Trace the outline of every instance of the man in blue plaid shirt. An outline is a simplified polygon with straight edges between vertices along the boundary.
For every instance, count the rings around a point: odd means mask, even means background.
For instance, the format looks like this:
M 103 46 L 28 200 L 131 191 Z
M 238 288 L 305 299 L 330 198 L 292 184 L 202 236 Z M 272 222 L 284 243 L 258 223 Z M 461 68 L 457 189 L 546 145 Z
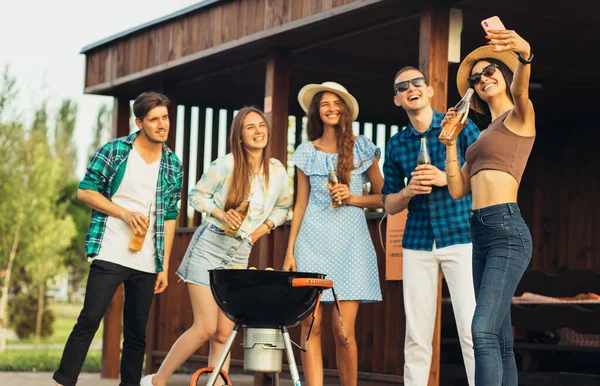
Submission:
M 403 269 L 403 286 L 406 321 L 404 381 L 406 386 L 426 386 L 429 379 L 440 267 L 443 272 L 450 291 L 469 385 L 474 386 L 474 358 L 471 334 L 471 323 L 475 308 L 475 300 L 472 275 L 472 247 L 470 236 L 468 213 L 471 207 L 471 194 L 460 200 L 453 200 L 448 191 L 445 172 L 445 146 L 438 141 L 444 115 L 432 109 L 430 99 L 434 93 L 424 74 L 414 67 L 403 67 L 394 78 L 394 103 L 405 110 L 410 120 L 409 125 L 392 137 L 387 145 L 384 164 L 384 185 L 382 193 L 386 211 L 392 215 L 409 208 L 402 244 L 404 250 Z M 457 139 L 459 162 L 463 164 L 467 147 L 478 138 L 479 129 L 469 120 Z M 433 164 L 416 166 L 422 137 L 427 138 L 427 146 Z
M 182 165 L 178 158 L 166 145 L 170 125 L 168 111 L 169 100 L 165 95 L 147 91 L 136 98 L 133 108 L 138 131 L 126 137 L 118 138 L 100 147 L 94 155 L 83 179 L 79 185 L 78 198 L 92 208 L 92 219 L 86 238 L 86 253 L 92 262 L 87 283 L 84 305 L 76 324 L 66 343 L 60 365 L 53 377 L 57 385 L 75 386 L 92 340 L 117 288 L 124 283 L 125 298 L 123 322 L 123 334 L 124 338 L 121 362 L 121 386 L 139 386 L 145 350 L 145 333 L 148 316 L 154 294 L 163 292 L 167 286 L 167 276 L 170 253 L 173 243 L 182 184 Z M 137 245 L 131 241 L 133 236 L 137 236 Z

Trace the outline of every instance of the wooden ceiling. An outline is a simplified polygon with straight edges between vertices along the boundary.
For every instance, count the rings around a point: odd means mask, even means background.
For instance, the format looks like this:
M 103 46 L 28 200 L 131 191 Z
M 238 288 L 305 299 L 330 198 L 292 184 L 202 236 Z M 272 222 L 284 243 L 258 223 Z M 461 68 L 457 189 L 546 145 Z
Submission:
M 374 122 L 403 124 L 406 115 L 393 105 L 392 83 L 396 70 L 405 65 L 417 65 L 419 44 L 419 14 L 424 5 L 419 1 L 388 0 L 368 6 L 361 10 L 329 18 L 325 14 L 319 22 L 248 44 L 236 46 L 224 52 L 109 90 L 108 95 L 135 94 L 146 88 L 152 88 L 158 82 L 175 90 L 182 103 L 237 109 L 242 106 L 251 104 L 261 106 L 264 95 L 265 60 L 270 50 L 281 50 L 289 53 L 290 67 L 290 114 L 301 114 L 296 97 L 300 88 L 306 84 L 332 80 L 343 84 L 359 100 L 362 119 Z M 507 28 L 514 29 L 530 42 L 535 58 L 532 67 L 532 82 L 531 97 L 537 110 L 538 122 L 574 119 L 572 111 L 593 111 L 596 100 L 592 93 L 600 84 L 600 70 L 597 64 L 597 43 L 600 39 L 599 18 L 591 14 L 592 0 L 563 2 L 552 5 L 543 0 L 506 0 L 502 2 L 470 0 L 466 1 L 448 1 L 451 7 L 461 9 L 464 21 L 461 42 L 461 57 L 477 47 L 485 44 L 484 33 L 480 25 L 480 20 L 493 15 L 499 15 Z M 449 64 L 448 99 L 450 106 L 458 99 L 455 82 L 458 64 Z

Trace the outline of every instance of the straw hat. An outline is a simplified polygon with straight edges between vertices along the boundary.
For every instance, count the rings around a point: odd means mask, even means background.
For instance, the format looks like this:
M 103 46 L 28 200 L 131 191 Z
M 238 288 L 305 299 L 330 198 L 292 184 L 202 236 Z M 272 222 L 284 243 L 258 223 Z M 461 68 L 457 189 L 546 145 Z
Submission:
M 303 110 L 307 113 L 311 102 L 314 96 L 318 93 L 324 91 L 332 92 L 342 98 L 350 110 L 353 122 L 358 117 L 359 107 L 357 100 L 341 85 L 338 83 L 329 81 L 321 84 L 308 84 L 301 89 L 298 95 L 298 100 Z
M 512 51 L 496 52 L 493 51 L 494 47 L 493 45 L 485 45 L 474 50 L 464 58 L 459 67 L 457 74 L 457 80 L 456 80 L 459 93 L 462 97 L 470 86 L 468 78 L 471 74 L 472 67 L 479 60 L 488 58 L 495 59 L 503 63 L 514 73 L 518 63 L 518 59 L 517 54 Z M 484 113 L 480 106 L 474 106 L 471 103 L 471 108 L 480 113 Z

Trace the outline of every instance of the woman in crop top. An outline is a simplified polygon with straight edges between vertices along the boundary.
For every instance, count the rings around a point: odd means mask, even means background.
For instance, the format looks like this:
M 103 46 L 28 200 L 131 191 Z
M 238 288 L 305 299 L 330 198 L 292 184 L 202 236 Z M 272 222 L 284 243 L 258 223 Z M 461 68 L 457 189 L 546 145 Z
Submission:
M 475 90 L 472 106 L 477 112 L 491 115 L 492 121 L 488 127 L 468 149 L 464 166 L 460 169 L 456 145 L 447 146 L 446 169 L 449 190 L 452 198 L 459 199 L 471 191 L 473 207 L 470 212 L 471 232 L 473 247 L 473 275 L 477 305 L 472 324 L 472 331 L 475 356 L 475 384 L 481 386 L 515 386 L 519 383 L 514 355 L 510 310 L 511 301 L 518 283 L 531 259 L 532 241 L 530 232 L 520 213 L 517 203 L 518 188 L 535 139 L 535 119 L 533 106 L 529 98 L 529 83 L 532 54 L 528 43 L 514 31 L 505 30 L 488 31 L 488 44 L 473 51 L 462 61 L 457 76 L 457 85 L 462 96 L 470 86 Z M 445 119 L 457 114 L 450 108 Z

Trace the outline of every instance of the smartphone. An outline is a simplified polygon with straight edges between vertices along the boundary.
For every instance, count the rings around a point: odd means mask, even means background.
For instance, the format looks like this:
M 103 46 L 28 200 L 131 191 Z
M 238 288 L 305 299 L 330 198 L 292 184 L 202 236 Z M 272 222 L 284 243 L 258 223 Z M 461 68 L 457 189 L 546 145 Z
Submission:
M 502 22 L 498 16 L 493 16 L 491 17 L 486 19 L 481 22 L 481 24 L 486 33 L 490 30 L 504 30 L 506 29 Z

